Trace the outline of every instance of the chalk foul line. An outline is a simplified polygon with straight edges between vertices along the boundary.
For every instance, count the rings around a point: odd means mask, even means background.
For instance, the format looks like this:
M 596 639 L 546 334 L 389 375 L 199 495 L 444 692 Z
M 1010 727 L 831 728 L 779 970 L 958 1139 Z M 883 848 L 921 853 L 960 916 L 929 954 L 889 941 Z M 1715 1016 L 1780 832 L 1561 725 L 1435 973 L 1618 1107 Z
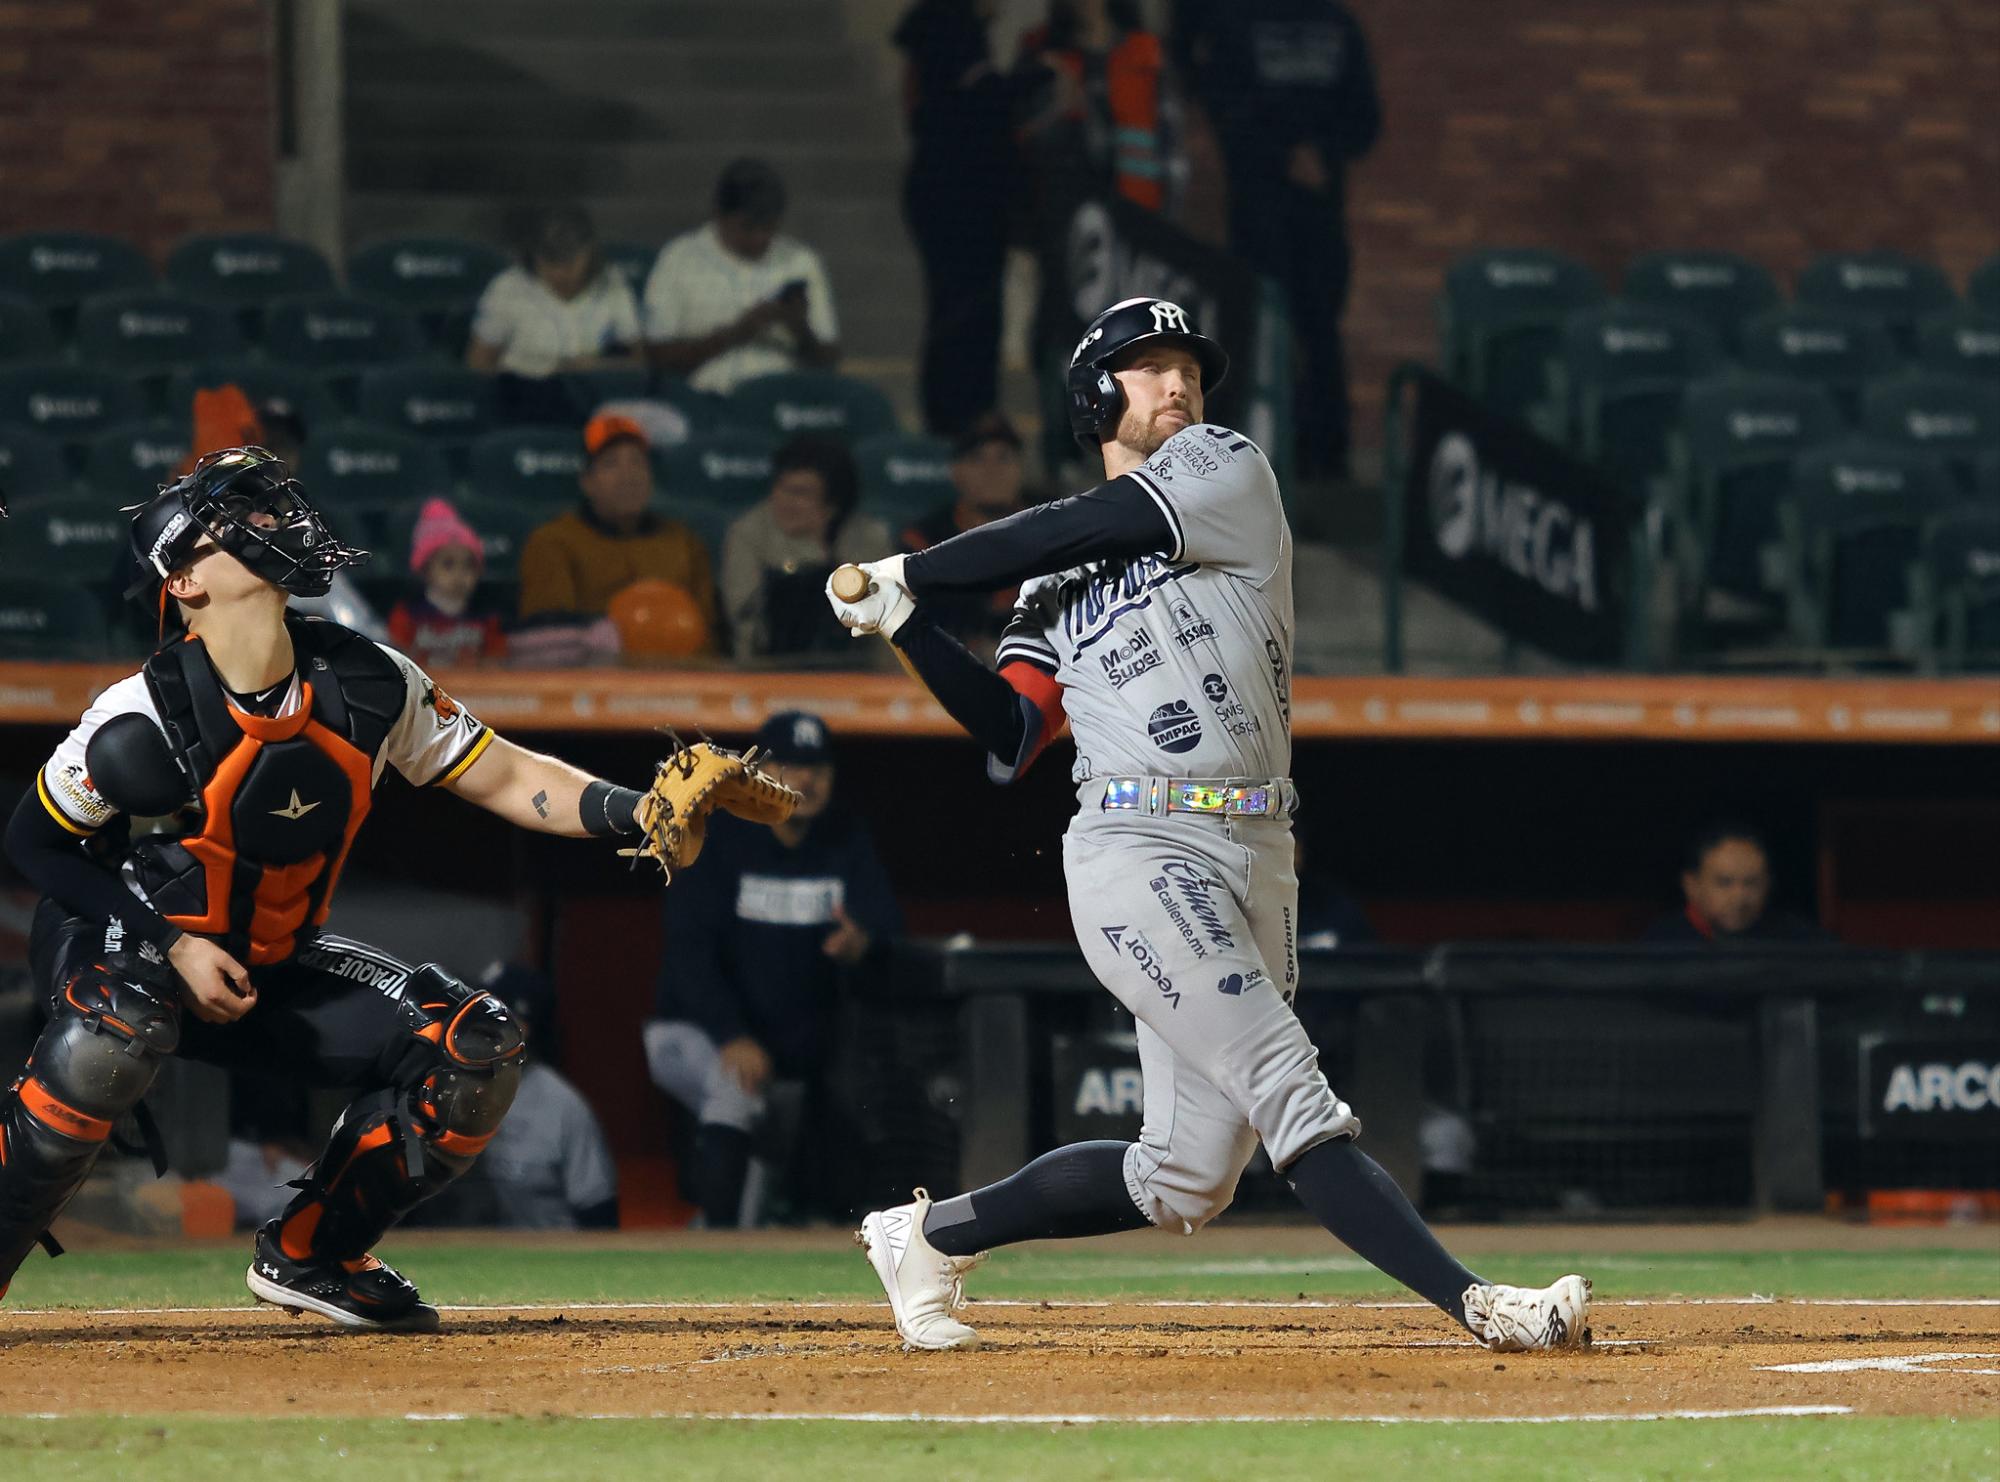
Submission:
M 1389 1425 L 1436 1424 L 1530 1425 L 1843 1416 L 1853 1414 L 1852 1407 L 1837 1405 L 1794 1405 L 1717 1409 L 1693 1409 L 1622 1413 L 1602 1412 L 1525 1415 L 1456 1416 L 1395 1414 L 1373 1415 L 1303 1416 L 1296 1413 L 1223 1415 L 1075 1413 L 988 1414 L 899 1412 L 644 1412 L 589 1414 L 572 1418 L 591 1421 L 742 1422 L 828 1422 L 882 1424 L 1011 1425 L 1079 1425 L 1319 1424 L 1324 1423 Z M 454 1412 L 409 1412 L 402 1418 L 411 1422 L 490 1422 L 495 1416 Z

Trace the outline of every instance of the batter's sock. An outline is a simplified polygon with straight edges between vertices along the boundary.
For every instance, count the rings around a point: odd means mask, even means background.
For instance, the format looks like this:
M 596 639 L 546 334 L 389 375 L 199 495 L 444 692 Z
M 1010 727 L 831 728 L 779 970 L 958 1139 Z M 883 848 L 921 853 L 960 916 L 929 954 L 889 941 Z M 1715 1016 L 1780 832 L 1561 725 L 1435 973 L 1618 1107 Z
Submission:
M 1304 1206 L 1330 1233 L 1367 1261 L 1463 1323 L 1462 1296 L 1467 1287 L 1482 1281 L 1443 1248 L 1388 1173 L 1347 1137 L 1318 1144 L 1293 1161 L 1284 1174 Z
M 924 1224 L 924 1236 L 944 1255 L 965 1255 L 1033 1239 L 1084 1237 L 1146 1227 L 1151 1223 L 1133 1201 L 1125 1180 L 1124 1161 L 1129 1142 L 1095 1141 L 1070 1145 L 1045 1154 L 1006 1179 L 976 1191 L 932 1205 Z
M 748 1131 L 721 1124 L 702 1124 L 697 1131 L 694 1149 L 693 1192 L 708 1228 L 736 1228 L 740 1222 L 744 1189 L 748 1171 L 751 1139 Z

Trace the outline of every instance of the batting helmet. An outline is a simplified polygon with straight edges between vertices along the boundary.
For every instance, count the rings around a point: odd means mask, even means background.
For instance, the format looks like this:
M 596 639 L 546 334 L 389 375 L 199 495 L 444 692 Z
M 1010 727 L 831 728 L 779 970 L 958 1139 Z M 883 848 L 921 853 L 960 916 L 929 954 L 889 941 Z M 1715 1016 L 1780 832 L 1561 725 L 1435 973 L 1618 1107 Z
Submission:
M 282 461 L 263 447 L 227 448 L 204 456 L 188 474 L 165 486 L 147 503 L 132 508 L 131 546 L 140 573 L 128 595 L 142 596 L 187 561 L 198 541 L 205 535 L 260 577 L 299 597 L 325 595 L 336 570 L 366 558 L 369 553 L 339 543 Z
M 1115 304 L 1094 318 L 1073 352 L 1067 375 L 1068 413 L 1073 434 L 1088 448 L 1095 448 L 1101 429 L 1113 424 L 1123 411 L 1123 393 L 1111 371 L 1111 362 L 1128 349 L 1143 342 L 1167 340 L 1184 344 L 1201 364 L 1203 393 L 1212 394 L 1227 373 L 1229 358 L 1221 346 L 1196 330 L 1183 307 L 1160 298 L 1134 297 Z

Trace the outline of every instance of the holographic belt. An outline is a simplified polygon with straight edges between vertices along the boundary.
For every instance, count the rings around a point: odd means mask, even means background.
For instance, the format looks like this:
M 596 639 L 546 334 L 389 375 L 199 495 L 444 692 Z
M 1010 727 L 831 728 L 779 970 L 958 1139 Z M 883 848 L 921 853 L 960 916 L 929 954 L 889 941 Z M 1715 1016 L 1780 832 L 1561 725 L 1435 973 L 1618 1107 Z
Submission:
M 1252 780 L 1230 779 L 1203 780 L 1155 777 L 1105 779 L 1101 807 L 1104 811 L 1127 810 L 1158 816 L 1176 812 L 1246 817 L 1285 817 L 1295 810 L 1297 797 L 1290 779 Z

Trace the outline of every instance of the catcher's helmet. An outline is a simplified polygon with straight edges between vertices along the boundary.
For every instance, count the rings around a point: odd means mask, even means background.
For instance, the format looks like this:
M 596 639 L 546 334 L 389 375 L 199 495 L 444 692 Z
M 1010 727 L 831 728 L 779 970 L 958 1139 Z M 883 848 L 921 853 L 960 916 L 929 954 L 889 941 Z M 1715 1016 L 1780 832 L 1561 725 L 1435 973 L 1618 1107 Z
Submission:
M 1160 298 L 1138 297 L 1124 300 L 1101 312 L 1087 329 L 1073 353 L 1067 373 L 1067 400 L 1071 431 L 1087 449 L 1095 449 L 1101 430 L 1115 422 L 1123 410 L 1123 393 L 1111 371 L 1111 361 L 1142 341 L 1169 340 L 1184 344 L 1201 364 L 1203 394 L 1212 394 L 1228 372 L 1228 355 L 1218 343 L 1198 332 L 1182 306 Z
M 162 488 L 150 501 L 126 510 L 133 515 L 130 541 L 139 576 L 128 594 L 135 597 L 150 592 L 186 560 L 204 534 L 260 577 L 299 597 L 316 597 L 328 592 L 334 571 L 366 558 L 369 553 L 339 543 L 282 461 L 263 447 L 250 446 L 225 449 L 203 456 L 189 473 Z

